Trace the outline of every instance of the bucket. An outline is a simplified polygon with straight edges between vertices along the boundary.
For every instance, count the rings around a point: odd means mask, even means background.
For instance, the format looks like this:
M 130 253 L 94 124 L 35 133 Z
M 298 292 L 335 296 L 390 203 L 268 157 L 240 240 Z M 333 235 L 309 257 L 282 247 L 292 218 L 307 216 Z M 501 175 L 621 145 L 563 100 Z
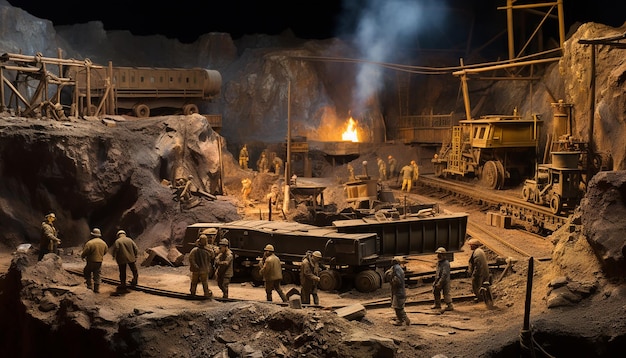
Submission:
M 552 163 L 553 167 L 557 168 L 572 169 L 578 169 L 578 161 L 580 152 L 552 152 Z

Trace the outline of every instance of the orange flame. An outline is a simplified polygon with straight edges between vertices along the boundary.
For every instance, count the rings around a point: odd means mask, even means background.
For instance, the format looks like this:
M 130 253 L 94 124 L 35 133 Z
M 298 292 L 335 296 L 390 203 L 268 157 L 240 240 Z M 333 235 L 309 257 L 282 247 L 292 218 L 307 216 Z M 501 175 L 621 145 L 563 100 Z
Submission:
M 344 141 L 359 142 L 359 140 L 357 130 L 357 123 L 351 116 L 347 122 L 347 126 L 346 130 L 342 133 L 342 140 Z

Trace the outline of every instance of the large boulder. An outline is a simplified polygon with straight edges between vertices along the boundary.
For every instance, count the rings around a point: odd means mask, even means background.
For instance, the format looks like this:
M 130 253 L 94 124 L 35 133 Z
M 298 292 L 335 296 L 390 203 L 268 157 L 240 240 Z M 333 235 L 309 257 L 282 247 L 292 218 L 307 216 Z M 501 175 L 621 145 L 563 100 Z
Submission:
M 587 192 L 580 204 L 581 218 L 583 226 L 583 232 L 601 263 L 607 277 L 622 278 L 626 277 L 626 263 L 625 259 L 626 245 L 626 238 L 624 234 L 626 230 L 626 189 L 626 171 L 615 171 L 611 172 L 601 172 L 595 175 L 588 185 Z

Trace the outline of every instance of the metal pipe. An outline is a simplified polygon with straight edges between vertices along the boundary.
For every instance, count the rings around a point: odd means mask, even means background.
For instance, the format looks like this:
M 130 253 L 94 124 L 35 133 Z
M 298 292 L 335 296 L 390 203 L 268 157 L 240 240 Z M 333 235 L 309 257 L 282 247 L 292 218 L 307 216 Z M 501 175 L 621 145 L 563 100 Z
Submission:
M 507 13 L 507 24 L 508 42 L 508 46 L 509 58 L 510 60 L 514 59 L 515 55 L 514 46 L 514 37 L 513 14 L 513 0 L 507 0 L 507 5 L 506 9 Z

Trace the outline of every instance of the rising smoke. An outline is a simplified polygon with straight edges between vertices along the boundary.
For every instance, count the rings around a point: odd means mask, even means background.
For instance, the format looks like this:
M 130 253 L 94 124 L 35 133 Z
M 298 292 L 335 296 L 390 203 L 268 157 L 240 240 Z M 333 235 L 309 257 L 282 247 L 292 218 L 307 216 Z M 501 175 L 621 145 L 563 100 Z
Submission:
M 355 43 L 360 52 L 359 58 L 368 62 L 360 65 L 356 81 L 356 87 L 353 100 L 353 108 L 365 108 L 381 88 L 382 82 L 382 67 L 370 63 L 372 62 L 379 63 L 383 62 L 392 63 L 399 58 L 398 53 L 407 47 L 416 47 L 417 35 L 422 31 L 427 30 L 430 25 L 436 24 L 443 15 L 441 10 L 445 1 L 429 0 L 351 0 L 346 5 L 346 14 L 359 14 L 355 26 Z M 440 9 L 434 12 L 433 9 Z

